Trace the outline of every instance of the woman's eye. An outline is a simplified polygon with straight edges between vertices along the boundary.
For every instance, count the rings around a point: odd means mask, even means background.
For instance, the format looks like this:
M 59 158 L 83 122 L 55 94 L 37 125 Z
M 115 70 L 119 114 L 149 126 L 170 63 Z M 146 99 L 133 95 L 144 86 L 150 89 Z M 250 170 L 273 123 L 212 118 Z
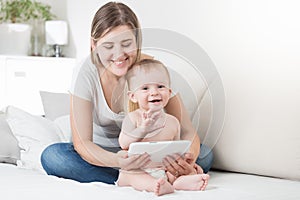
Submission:
M 106 49 L 112 49 L 114 46 L 111 44 L 105 44 L 102 46 Z
M 127 41 L 127 42 L 122 43 L 122 47 L 128 47 L 133 43 L 131 41 Z
M 108 49 L 112 49 L 114 47 L 112 46 L 104 46 L 104 48 Z

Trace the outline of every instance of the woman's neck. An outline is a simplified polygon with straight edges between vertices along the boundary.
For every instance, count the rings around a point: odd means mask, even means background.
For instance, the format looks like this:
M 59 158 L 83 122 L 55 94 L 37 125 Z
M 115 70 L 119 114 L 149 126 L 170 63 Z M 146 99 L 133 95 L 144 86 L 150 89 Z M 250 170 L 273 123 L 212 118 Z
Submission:
M 106 83 L 114 85 L 118 83 L 120 78 L 124 78 L 122 77 L 120 77 L 115 75 L 108 70 L 103 67 L 98 67 L 99 77 L 101 81 L 101 83 Z
M 124 89 L 126 81 L 125 82 L 125 77 L 120 77 L 116 76 L 108 70 L 101 67 L 98 70 L 99 77 L 104 95 L 106 102 L 109 107 L 113 112 L 117 113 L 121 112 L 124 108 L 123 109 L 124 102 L 123 104 L 124 98 L 123 99 L 124 94 Z

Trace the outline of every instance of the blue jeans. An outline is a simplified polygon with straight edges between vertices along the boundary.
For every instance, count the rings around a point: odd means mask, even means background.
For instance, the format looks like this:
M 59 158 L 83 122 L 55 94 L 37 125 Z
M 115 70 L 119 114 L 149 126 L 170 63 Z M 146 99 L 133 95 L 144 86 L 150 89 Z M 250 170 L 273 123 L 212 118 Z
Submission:
M 93 165 L 89 163 L 82 159 L 80 155 L 75 151 L 72 143 L 57 143 L 49 146 L 44 150 L 41 156 L 41 162 L 44 169 L 48 175 L 53 175 L 59 177 L 67 178 L 81 182 L 102 182 L 110 184 L 114 184 L 118 177 L 119 173 L 118 169 L 107 167 L 102 167 Z M 198 158 L 196 162 L 202 167 L 206 174 L 211 167 L 213 160 L 213 156 L 212 152 L 209 148 L 204 145 L 201 145 L 201 154 Z

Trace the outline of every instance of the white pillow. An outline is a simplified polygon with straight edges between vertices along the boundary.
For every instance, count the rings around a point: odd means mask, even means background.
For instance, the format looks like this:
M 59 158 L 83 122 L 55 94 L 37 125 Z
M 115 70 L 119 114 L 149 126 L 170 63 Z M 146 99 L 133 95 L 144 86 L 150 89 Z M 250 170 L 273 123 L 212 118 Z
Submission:
M 40 94 L 44 110 L 45 116 L 47 119 L 54 120 L 59 117 L 61 116 L 68 115 L 70 112 L 70 95 L 66 93 L 57 93 L 42 91 L 40 91 Z
M 53 143 L 64 141 L 64 137 L 56 124 L 50 120 L 47 119 L 40 116 L 35 116 L 28 113 L 22 110 L 12 106 L 7 106 L 6 113 L 7 121 L 15 137 L 18 139 L 20 147 L 24 149 L 24 151 L 21 151 L 21 166 L 27 168 L 39 170 L 43 171 L 40 161 L 40 156 L 43 150 L 49 145 Z
M 296 180 L 300 181 L 300 108 L 300 95 L 299 88 L 300 82 L 299 75 L 300 69 L 296 68 L 294 72 L 286 69 L 287 65 L 281 67 L 275 70 L 273 65 L 259 66 L 252 66 L 242 65 L 238 67 L 224 65 L 225 68 L 221 69 L 226 99 L 226 115 L 223 128 L 222 133 L 214 149 L 214 168 L 223 170 L 269 176 Z M 278 79 L 284 80 L 286 81 L 278 81 Z
M 7 163 L 16 164 L 18 159 L 20 159 L 20 148 L 19 148 L 17 139 L 15 138 L 6 121 L 6 117 L 4 112 L 3 114 L 0 110 L 0 163 L 5 162 L 3 163 Z

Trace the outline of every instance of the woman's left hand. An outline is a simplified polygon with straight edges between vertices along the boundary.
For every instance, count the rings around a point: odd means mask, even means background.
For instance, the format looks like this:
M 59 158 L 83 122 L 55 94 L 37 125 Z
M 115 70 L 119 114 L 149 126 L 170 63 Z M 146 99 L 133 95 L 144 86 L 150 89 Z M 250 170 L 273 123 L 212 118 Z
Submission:
M 164 157 L 163 164 L 164 166 L 168 172 L 169 172 L 176 177 L 178 177 L 182 175 L 189 175 L 203 173 L 203 172 L 202 168 L 193 161 L 193 157 L 191 153 L 187 153 L 183 156 L 185 157 L 182 157 L 178 154 L 170 155 L 165 158 Z

